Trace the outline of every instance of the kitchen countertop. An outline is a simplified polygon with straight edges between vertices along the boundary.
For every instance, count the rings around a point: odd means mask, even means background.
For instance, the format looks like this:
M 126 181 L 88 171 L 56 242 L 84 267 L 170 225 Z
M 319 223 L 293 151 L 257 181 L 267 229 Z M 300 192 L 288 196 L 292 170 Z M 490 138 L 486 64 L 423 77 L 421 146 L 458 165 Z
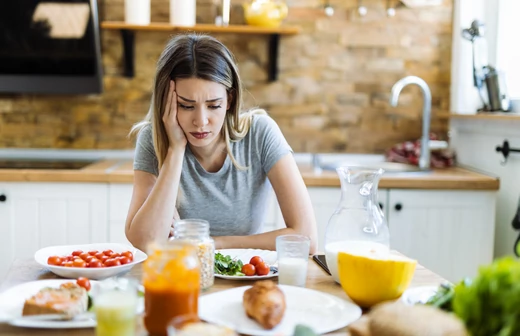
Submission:
M 131 159 L 122 158 L 120 159 L 102 159 L 81 169 L 58 169 L 54 170 L 44 169 L 0 169 L 0 182 L 79 182 L 102 183 L 133 183 L 133 171 Z M 380 180 L 379 188 L 412 189 L 438 189 L 461 190 L 499 190 L 499 181 L 497 177 L 492 176 L 459 167 L 453 167 L 444 169 L 436 169 L 426 172 L 385 173 Z M 315 172 L 310 164 L 298 163 L 299 167 L 305 183 L 309 187 L 340 187 L 340 181 L 336 172 L 332 171 Z
M 44 279 L 57 279 L 58 277 L 41 266 L 33 260 L 20 260 L 14 261 L 6 278 L 0 287 L 0 293 L 11 287 L 26 282 Z M 309 258 L 306 288 L 312 289 L 327 293 L 343 299 L 347 299 L 346 295 L 340 286 L 311 259 Z M 94 329 L 71 329 L 67 330 L 49 329 L 28 329 L 12 327 L 5 324 L 0 324 L 0 334 L 5 335 L 35 336 L 36 335 L 67 335 L 86 336 L 95 335 Z M 410 288 L 421 286 L 437 286 L 446 281 L 438 275 L 420 265 L 417 265 L 414 276 L 410 285 Z M 240 286 L 252 285 L 250 281 L 229 281 L 217 278 L 214 285 L 204 294 L 216 292 Z M 141 279 L 142 273 L 142 265 L 136 265 L 126 276 L 138 279 Z M 346 335 L 346 328 L 343 328 L 327 335 Z M 139 330 L 136 336 L 147 335 L 141 326 L 140 320 L 138 318 Z

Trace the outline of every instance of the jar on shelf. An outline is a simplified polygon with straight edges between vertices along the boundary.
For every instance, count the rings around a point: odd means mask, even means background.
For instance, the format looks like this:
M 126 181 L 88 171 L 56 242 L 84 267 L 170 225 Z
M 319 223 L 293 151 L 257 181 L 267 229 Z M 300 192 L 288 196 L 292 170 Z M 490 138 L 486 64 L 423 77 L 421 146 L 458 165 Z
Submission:
M 199 257 L 201 275 L 200 284 L 202 290 L 207 289 L 214 284 L 214 269 L 215 247 L 214 241 L 210 236 L 210 226 L 208 221 L 197 219 L 187 219 L 183 220 L 175 221 L 173 240 L 181 239 L 191 241 L 198 247 L 198 259 Z
M 149 256 L 143 265 L 144 304 L 145 308 L 143 322 L 148 333 L 152 335 L 167 335 L 167 327 L 173 319 L 182 316 L 198 316 L 198 298 L 200 294 L 200 267 L 198 257 L 198 249 L 196 245 L 188 241 L 180 240 L 174 240 L 162 243 L 152 243 L 147 250 Z
M 326 261 L 332 276 L 337 283 L 339 283 L 338 268 L 338 252 L 365 253 L 373 253 L 384 254 L 389 252 L 390 236 L 387 222 L 377 200 L 378 184 L 384 170 L 353 166 L 344 166 L 336 169 L 340 179 L 341 187 L 341 196 L 338 205 L 328 221 L 325 234 L 325 247 Z

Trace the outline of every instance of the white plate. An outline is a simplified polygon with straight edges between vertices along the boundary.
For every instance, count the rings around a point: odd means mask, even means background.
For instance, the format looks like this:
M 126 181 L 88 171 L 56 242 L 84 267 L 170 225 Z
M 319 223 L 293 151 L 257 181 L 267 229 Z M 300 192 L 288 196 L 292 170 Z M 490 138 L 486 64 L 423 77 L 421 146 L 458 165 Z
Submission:
M 433 296 L 437 293 L 439 286 L 420 286 L 418 287 L 410 288 L 405 291 L 401 297 L 401 300 L 405 303 L 409 305 L 414 305 L 420 303 L 424 304 Z
M 86 277 L 90 279 L 99 280 L 111 277 L 128 271 L 137 264 L 142 262 L 147 259 L 147 255 L 143 252 L 131 246 L 122 244 L 110 243 L 101 243 L 97 244 L 74 245 L 60 246 L 53 246 L 40 249 L 36 252 L 34 257 L 37 262 L 48 269 L 55 274 L 62 277 L 73 279 L 80 277 Z M 118 266 L 98 268 L 84 268 L 68 267 L 48 265 L 47 262 L 48 257 L 56 255 L 58 256 L 69 255 L 76 250 L 88 251 L 95 250 L 101 251 L 110 249 L 117 253 L 125 251 L 131 251 L 134 257 L 132 262 L 124 265 Z
M 233 258 L 241 260 L 244 264 L 248 264 L 252 257 L 257 256 L 261 257 L 270 267 L 277 262 L 277 255 L 276 251 L 265 250 L 257 249 L 223 249 L 221 250 L 217 250 L 216 253 L 220 253 L 224 255 L 224 256 L 229 255 Z M 271 278 L 279 276 L 271 271 L 267 275 L 263 276 L 231 276 L 227 275 L 215 274 L 215 277 L 224 279 L 233 280 L 259 280 Z
M 34 328 L 50 328 L 54 329 L 73 328 L 90 328 L 95 327 L 96 323 L 94 318 L 75 321 L 43 321 L 24 319 L 15 319 L 21 317 L 24 303 L 26 299 L 37 293 L 41 289 L 45 287 L 54 287 L 58 288 L 61 284 L 75 280 L 54 280 L 42 280 L 29 282 L 18 285 L 7 290 L 0 294 L 0 320 L 14 326 Z M 96 281 L 91 281 L 92 286 L 96 285 Z
M 311 328 L 318 334 L 324 334 L 342 328 L 355 321 L 361 316 L 362 312 L 361 308 L 352 302 L 318 291 L 300 287 L 279 285 L 285 296 L 287 307 L 283 318 L 280 324 L 271 330 L 264 329 L 252 319 L 248 318 L 243 307 L 243 293 L 252 286 L 239 287 L 202 296 L 199 299 L 199 315 L 202 320 L 220 325 L 227 326 L 242 334 L 257 336 L 286 335 L 292 335 L 297 324 L 302 324 Z
M 25 300 L 35 294 L 41 289 L 45 287 L 53 287 L 58 288 L 61 284 L 75 281 L 72 279 L 53 279 L 51 280 L 41 280 L 24 283 L 8 289 L 0 294 L 0 323 L 7 323 L 14 326 L 32 328 L 61 329 L 92 328 L 96 326 L 96 322 L 95 318 L 89 318 L 80 320 L 62 321 L 50 321 L 23 319 L 16 319 L 22 316 L 23 307 Z M 144 298 L 138 298 L 136 314 L 141 314 L 144 310 Z M 90 296 L 95 292 L 99 282 L 95 281 L 90 281 L 92 287 L 89 293 Z

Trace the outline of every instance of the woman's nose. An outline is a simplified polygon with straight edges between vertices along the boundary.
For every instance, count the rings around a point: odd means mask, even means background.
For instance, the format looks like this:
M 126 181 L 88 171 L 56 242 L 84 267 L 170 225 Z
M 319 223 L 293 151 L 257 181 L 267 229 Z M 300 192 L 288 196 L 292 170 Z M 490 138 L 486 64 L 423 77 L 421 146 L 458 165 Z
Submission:
M 194 117 L 193 124 L 197 127 L 202 127 L 208 124 L 207 110 L 206 112 L 204 108 L 197 110 Z

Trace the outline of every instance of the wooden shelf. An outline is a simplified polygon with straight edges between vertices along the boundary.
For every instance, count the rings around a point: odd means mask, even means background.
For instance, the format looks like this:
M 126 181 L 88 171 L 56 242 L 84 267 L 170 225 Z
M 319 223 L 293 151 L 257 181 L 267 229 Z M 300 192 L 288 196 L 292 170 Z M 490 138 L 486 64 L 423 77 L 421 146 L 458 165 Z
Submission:
M 199 24 L 190 27 L 176 26 L 166 23 L 158 22 L 147 25 L 142 25 L 128 24 L 124 22 L 116 21 L 105 21 L 100 24 L 102 29 L 122 30 L 122 29 L 138 31 L 176 31 L 218 33 L 252 34 L 267 34 L 294 35 L 300 33 L 300 28 L 292 26 L 283 26 L 276 28 L 259 27 L 246 25 L 238 25 L 220 26 L 209 24 Z
M 269 36 L 268 55 L 269 64 L 268 65 L 268 77 L 269 81 L 276 81 L 278 73 L 278 60 L 280 36 L 294 35 L 300 33 L 300 28 L 290 26 L 274 28 L 260 27 L 245 25 L 238 25 L 220 26 L 208 24 L 199 24 L 190 27 L 180 26 L 175 26 L 168 23 L 162 23 L 158 22 L 147 25 L 136 25 L 118 21 L 105 21 L 101 23 L 101 29 L 114 30 L 120 30 L 123 42 L 124 70 L 125 77 L 133 77 L 135 72 L 135 31 L 186 32 L 221 33 L 267 35 Z
M 492 112 L 494 113 L 486 112 L 488 113 L 467 114 L 463 114 L 451 113 L 450 118 L 453 119 L 472 119 L 493 120 L 515 120 L 520 121 L 520 113 L 511 113 L 513 112 L 506 113 Z

